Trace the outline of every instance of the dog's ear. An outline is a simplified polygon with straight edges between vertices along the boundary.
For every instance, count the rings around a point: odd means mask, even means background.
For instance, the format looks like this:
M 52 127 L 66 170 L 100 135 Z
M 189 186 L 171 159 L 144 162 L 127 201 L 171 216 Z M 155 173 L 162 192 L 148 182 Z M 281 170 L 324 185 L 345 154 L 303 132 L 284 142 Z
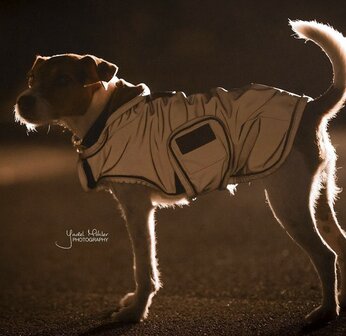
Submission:
M 84 85 L 88 85 L 93 84 L 100 81 L 109 82 L 117 72 L 118 68 L 117 66 L 111 63 L 99 58 L 89 55 L 87 55 L 82 58 L 79 61 L 82 67 L 83 71 L 83 79 Z
M 50 57 L 45 57 L 38 55 L 36 55 L 36 58 L 32 67 L 32 69 L 38 66 L 48 59 Z

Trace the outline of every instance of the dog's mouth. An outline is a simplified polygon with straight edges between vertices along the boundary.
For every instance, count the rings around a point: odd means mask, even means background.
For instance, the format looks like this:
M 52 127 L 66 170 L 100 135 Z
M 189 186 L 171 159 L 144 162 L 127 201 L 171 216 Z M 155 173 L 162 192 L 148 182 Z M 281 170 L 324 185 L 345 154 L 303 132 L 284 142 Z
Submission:
M 25 125 L 27 129 L 28 132 L 31 132 L 36 131 L 37 126 L 39 126 L 40 125 L 36 122 L 32 120 L 28 120 L 22 117 L 19 111 L 18 105 L 17 103 L 14 107 L 14 117 L 15 121 L 21 125 Z

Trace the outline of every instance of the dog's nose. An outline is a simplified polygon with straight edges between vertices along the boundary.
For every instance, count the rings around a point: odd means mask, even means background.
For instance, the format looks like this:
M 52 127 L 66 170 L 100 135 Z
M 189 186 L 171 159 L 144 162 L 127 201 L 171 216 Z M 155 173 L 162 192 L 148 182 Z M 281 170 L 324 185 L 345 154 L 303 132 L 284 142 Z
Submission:
M 23 111 L 29 111 L 33 109 L 36 103 L 36 100 L 34 96 L 30 95 L 24 95 L 19 98 L 17 103 L 20 110 Z

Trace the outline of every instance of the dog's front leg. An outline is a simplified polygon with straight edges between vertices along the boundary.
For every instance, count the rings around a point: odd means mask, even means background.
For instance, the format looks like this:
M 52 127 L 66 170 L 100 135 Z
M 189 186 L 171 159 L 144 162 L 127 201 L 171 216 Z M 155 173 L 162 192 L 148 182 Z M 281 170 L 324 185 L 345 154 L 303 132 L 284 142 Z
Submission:
M 134 185 L 120 184 L 112 188 L 116 197 L 120 204 L 126 223 L 133 250 L 134 264 L 134 275 L 136 287 L 135 291 L 126 295 L 120 302 L 121 310 L 113 315 L 115 320 L 121 322 L 137 322 L 146 318 L 152 298 L 160 286 L 155 250 L 154 211 L 155 210 L 150 198 L 150 189 L 139 185 Z

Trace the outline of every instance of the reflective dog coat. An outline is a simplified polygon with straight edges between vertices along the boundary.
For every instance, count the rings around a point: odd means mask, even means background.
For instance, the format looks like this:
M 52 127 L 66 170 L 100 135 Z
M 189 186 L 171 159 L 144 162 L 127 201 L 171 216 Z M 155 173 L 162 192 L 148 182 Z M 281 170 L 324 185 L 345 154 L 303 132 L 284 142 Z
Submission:
M 138 95 L 115 110 L 108 118 L 100 135 L 95 143 L 80 154 L 79 167 L 80 180 L 85 190 L 89 190 L 98 186 L 102 180 L 124 183 L 140 183 L 157 189 L 169 195 L 176 195 L 184 193 L 190 198 L 217 189 L 224 189 L 227 184 L 245 182 L 271 174 L 285 161 L 291 149 L 308 98 L 299 96 L 274 88 L 257 84 L 252 84 L 239 89 L 227 90 L 220 88 L 213 89 L 208 93 L 187 96 L 182 92 L 156 98 L 149 96 Z

